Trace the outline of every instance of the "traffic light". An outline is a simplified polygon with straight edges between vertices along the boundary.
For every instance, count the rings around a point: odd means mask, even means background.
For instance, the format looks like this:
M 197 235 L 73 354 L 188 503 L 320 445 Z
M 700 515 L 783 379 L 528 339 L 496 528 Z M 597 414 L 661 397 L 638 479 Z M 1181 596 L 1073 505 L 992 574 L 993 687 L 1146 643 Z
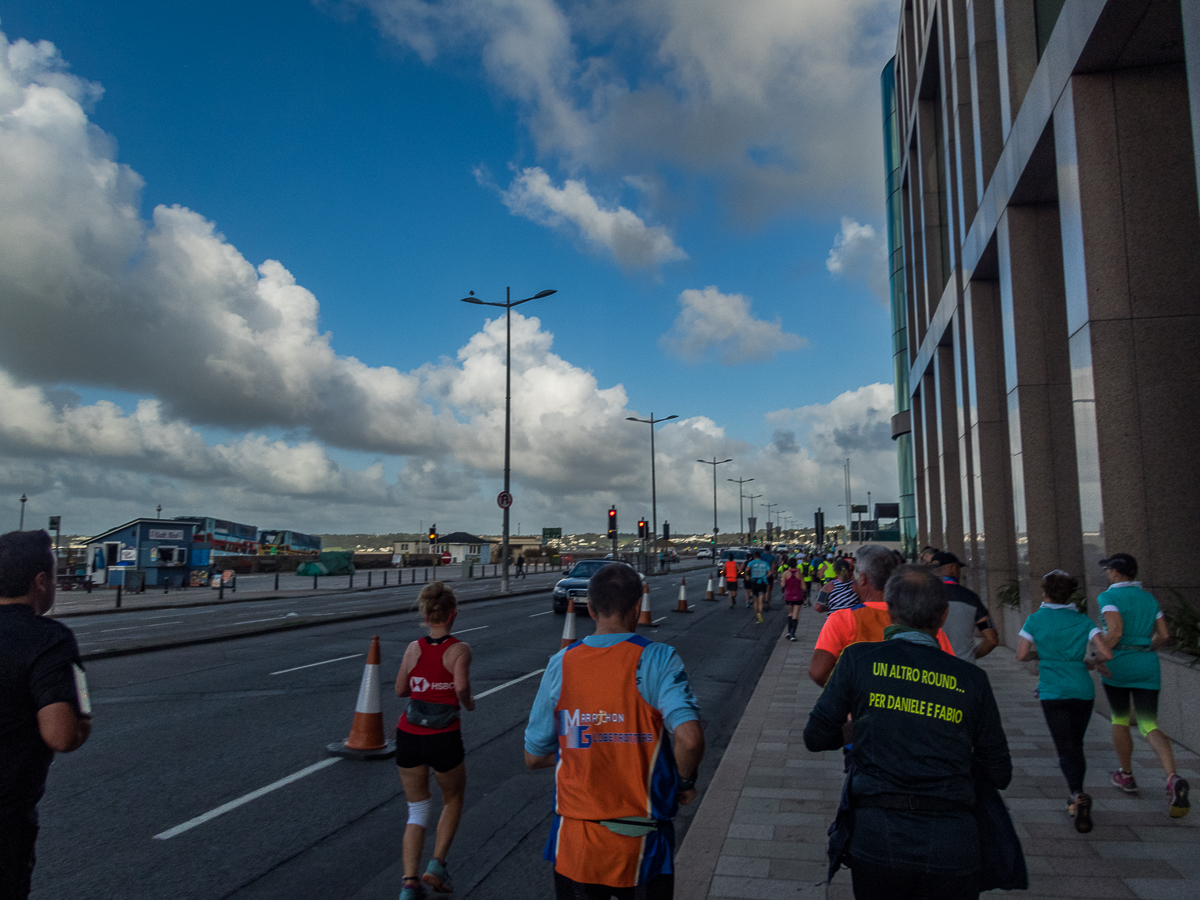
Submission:
M 431 546 L 436 544 L 438 536 L 437 533 L 436 524 L 431 525 L 429 532 L 429 542 Z
M 669 542 L 670 538 L 670 526 L 668 521 L 664 521 L 663 526 L 663 540 Z
M 608 512 L 608 539 L 616 539 L 617 535 L 617 512 L 615 506 L 612 506 Z
M 644 517 L 638 521 L 638 539 L 645 539 L 648 537 L 647 522 Z

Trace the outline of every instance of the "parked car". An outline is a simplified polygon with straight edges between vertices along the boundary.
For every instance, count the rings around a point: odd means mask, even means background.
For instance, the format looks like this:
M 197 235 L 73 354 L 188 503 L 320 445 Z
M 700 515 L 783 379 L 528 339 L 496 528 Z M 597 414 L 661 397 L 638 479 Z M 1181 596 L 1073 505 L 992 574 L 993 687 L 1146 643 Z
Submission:
M 697 551 L 696 559 L 712 559 L 712 550 L 709 548 L 702 548 Z
M 602 559 L 588 559 L 579 561 L 575 564 L 565 578 L 561 579 L 555 586 L 552 593 L 554 613 L 565 614 L 567 610 L 569 595 L 574 594 L 578 603 L 586 603 L 587 587 L 591 577 L 604 566 L 612 564 L 610 560 Z

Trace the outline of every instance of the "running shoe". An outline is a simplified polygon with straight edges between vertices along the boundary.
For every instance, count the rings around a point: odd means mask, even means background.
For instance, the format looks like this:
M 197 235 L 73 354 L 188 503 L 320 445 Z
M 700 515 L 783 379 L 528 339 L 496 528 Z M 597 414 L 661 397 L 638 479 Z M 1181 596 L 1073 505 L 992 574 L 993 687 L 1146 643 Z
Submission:
M 414 881 L 405 883 L 399 896 L 399 900 L 423 900 L 426 896 L 426 892 L 420 881 Z
M 1112 773 L 1112 784 L 1126 793 L 1134 793 L 1138 791 L 1138 786 L 1136 781 L 1132 774 L 1124 772 L 1121 768 Z
M 763 615 L 760 613 L 756 613 L 756 623 L 761 624 L 763 623 Z
M 1175 774 L 1168 779 L 1167 790 L 1169 801 L 1169 813 L 1171 817 L 1179 818 L 1187 815 L 1190 807 L 1189 800 L 1189 785 L 1186 780 Z
M 1073 818 L 1075 830 L 1081 833 L 1089 833 L 1093 827 L 1090 811 L 1092 803 L 1091 797 L 1087 793 L 1079 792 L 1068 805 L 1069 815 Z
M 436 858 L 431 858 L 426 871 L 422 877 L 422 881 L 436 892 L 441 893 L 449 893 L 454 892 L 450 876 L 444 864 Z
M 794 634 L 789 633 L 787 636 L 788 640 L 794 642 L 797 640 Z

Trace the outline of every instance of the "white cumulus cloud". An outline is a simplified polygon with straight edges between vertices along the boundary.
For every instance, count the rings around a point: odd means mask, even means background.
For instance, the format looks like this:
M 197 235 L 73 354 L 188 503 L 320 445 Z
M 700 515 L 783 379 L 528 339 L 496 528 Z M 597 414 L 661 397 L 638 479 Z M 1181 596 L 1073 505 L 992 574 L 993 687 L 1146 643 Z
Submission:
M 670 331 L 661 338 L 662 345 L 669 351 L 686 360 L 695 362 L 704 359 L 711 351 L 716 351 L 721 362 L 726 365 L 765 361 L 782 352 L 800 349 L 807 344 L 806 338 L 783 330 L 780 318 L 772 322 L 753 317 L 750 299 L 740 294 L 723 294 L 714 285 L 701 290 L 689 289 L 682 291 L 679 297 L 681 310 Z
M 555 228 L 575 229 L 590 247 L 605 250 L 625 269 L 655 269 L 662 263 L 687 259 L 687 254 L 675 244 L 666 230 L 659 226 L 648 226 L 637 214 L 622 206 L 605 208 L 594 198 L 582 180 L 567 179 L 561 188 L 555 186 L 546 172 L 538 166 L 522 170 L 500 197 L 512 213 Z
M 860 223 L 849 217 L 843 217 L 841 221 L 841 232 L 835 236 L 833 245 L 826 260 L 826 268 L 831 273 L 848 280 L 865 282 L 874 295 L 884 304 L 889 301 L 888 256 L 885 234 L 877 233 L 872 225 Z

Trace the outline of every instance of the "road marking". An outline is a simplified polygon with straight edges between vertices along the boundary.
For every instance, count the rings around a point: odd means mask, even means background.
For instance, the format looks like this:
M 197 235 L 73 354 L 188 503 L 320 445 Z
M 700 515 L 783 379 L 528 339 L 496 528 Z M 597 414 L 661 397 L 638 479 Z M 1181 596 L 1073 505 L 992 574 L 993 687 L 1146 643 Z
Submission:
M 555 611 L 553 610 L 546 611 L 530 615 L 529 617 L 536 617 L 550 614 Z
M 478 626 L 472 628 L 459 631 L 452 633 L 456 636 L 460 634 L 467 633 L 472 631 L 485 629 L 491 626 Z
M 657 625 L 662 622 L 669 618 L 665 616 L 658 619 L 652 621 L 651 625 Z
M 298 616 L 298 614 L 294 612 L 290 612 L 285 615 L 255 620 L 251 620 L 233 623 L 234 626 L 272 621 Z
M 321 761 L 254 791 L 154 836 L 154 840 L 168 840 L 267 794 L 281 788 L 341 761 L 341 757 L 333 757 Z
M 365 655 L 360 653 L 350 655 L 337 658 L 277 671 L 269 673 L 271 676 L 287 673 L 304 669 L 328 664 L 353 658 L 357 658 Z
M 478 700 L 537 675 L 543 673 L 545 669 L 541 668 L 493 688 L 475 696 L 474 700 Z
M 106 629 L 102 629 L 99 633 L 105 633 L 129 630 L 135 630 L 141 628 L 146 628 L 161 627 L 176 624 L 180 624 L 183 620 L 178 620 L 171 622 L 159 623 L 151 625 L 138 625 Z

